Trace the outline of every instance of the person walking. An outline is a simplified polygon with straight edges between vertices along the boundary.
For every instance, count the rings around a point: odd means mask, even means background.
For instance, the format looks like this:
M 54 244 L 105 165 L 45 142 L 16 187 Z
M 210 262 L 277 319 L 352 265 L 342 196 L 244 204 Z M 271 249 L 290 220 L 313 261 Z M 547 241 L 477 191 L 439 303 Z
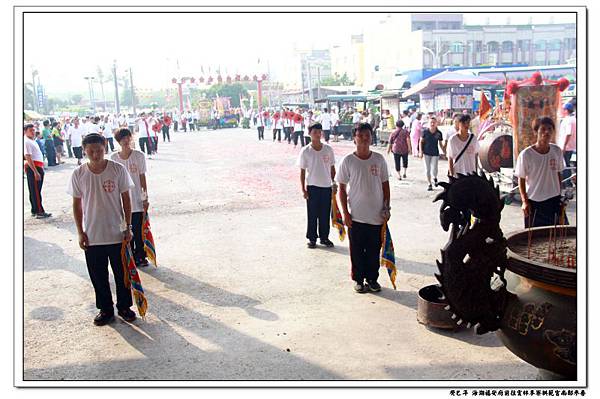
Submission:
M 404 127 L 404 120 L 400 120 L 396 122 L 396 128 L 392 134 L 390 135 L 387 153 L 393 152 L 395 168 L 398 174 L 398 180 L 408 177 L 406 174 L 408 165 L 408 155 L 412 150 L 411 146 L 410 133 Z M 401 174 L 401 165 L 404 169 L 404 175 Z
M 133 237 L 130 243 L 135 262 L 138 267 L 144 267 L 148 266 L 143 240 L 142 229 L 143 217 L 149 206 L 146 173 L 146 162 L 144 153 L 138 150 L 132 148 L 133 140 L 132 134 L 129 129 L 123 128 L 116 132 L 115 137 L 121 148 L 120 152 L 111 154 L 111 160 L 124 166 L 129 173 L 134 185 L 130 190 L 131 208 L 131 214 Z
M 46 119 L 43 123 L 42 137 L 44 141 L 45 152 L 48 163 L 48 167 L 50 167 L 58 165 L 56 161 L 56 154 L 55 147 L 52 135 L 52 130 L 50 127 L 50 121 Z
M 45 174 L 43 156 L 39 146 L 35 140 L 35 130 L 33 124 L 27 124 L 23 127 L 24 137 L 24 156 L 25 160 L 24 165 L 29 193 L 29 198 L 31 206 L 31 216 L 35 217 L 38 219 L 44 219 L 53 215 L 46 212 L 43 207 L 42 190 Z
M 293 121 L 294 122 L 293 129 L 293 136 L 294 148 L 296 148 L 298 143 L 298 139 L 300 139 L 301 148 L 305 146 L 305 143 L 303 131 L 303 118 L 301 114 L 300 115 L 300 111 L 298 108 L 298 112 L 294 114 Z
M 532 127 L 537 136 L 536 143 L 524 149 L 518 156 L 515 167 L 515 174 L 519 179 L 519 190 L 522 202 L 522 208 L 524 215 L 524 224 L 525 228 L 542 226 L 567 225 L 568 221 L 561 202 L 561 173 L 565 167 L 564 157 L 561 148 L 557 145 L 550 142 L 555 132 L 554 120 L 548 117 L 538 117 L 532 123 Z
M 170 126 L 172 122 L 172 120 L 170 116 L 169 115 L 165 115 L 163 119 L 162 131 L 163 139 L 163 144 L 166 140 L 167 139 L 169 143 L 170 141 Z
M 332 123 L 331 114 L 329 113 L 327 108 L 324 108 L 320 116 L 319 117 L 319 121 L 321 124 L 324 137 L 326 143 L 329 143 L 331 131 Z
M 84 127 L 79 123 L 80 121 L 78 117 L 75 117 L 73 121 L 73 126 L 69 128 L 69 135 L 71 142 L 74 155 L 77 160 L 77 165 L 81 165 L 81 161 L 83 157 L 82 140 L 86 133 Z
M 101 326 L 107 324 L 114 319 L 114 309 L 109 282 L 108 263 L 110 263 L 115 282 L 117 294 L 117 307 L 119 316 L 129 322 L 135 320 L 136 315 L 130 308 L 133 303 L 130 289 L 125 286 L 124 279 L 125 266 L 122 261 L 121 248 L 123 241 L 129 242 L 132 236 L 130 190 L 133 186 L 133 182 L 127 171 L 121 164 L 105 159 L 105 138 L 99 134 L 90 133 L 83 140 L 83 148 L 89 161 L 75 169 L 70 179 L 67 191 L 73 198 L 73 213 L 78 235 L 79 246 L 84 251 L 88 272 L 95 292 L 96 304 L 99 312 L 94 319 L 94 325 Z
M 339 184 L 339 196 L 343 215 L 344 223 L 348 228 L 351 263 L 351 278 L 355 282 L 354 289 L 357 293 L 364 293 L 368 290 L 375 292 L 381 291 L 381 287 L 377 281 L 379 274 L 379 256 L 382 243 L 381 238 L 382 225 L 390 219 L 390 192 L 386 159 L 379 153 L 370 150 L 372 127 L 368 124 L 360 124 L 353 130 L 353 136 L 356 147 L 355 151 L 347 155 L 342 159 L 336 179 Z
M 264 140 L 264 132 L 265 126 L 264 117 L 262 112 L 258 112 L 256 115 L 256 120 L 255 125 L 257 129 L 258 135 L 258 140 Z
M 419 144 L 420 146 L 419 157 L 423 158 L 424 156 L 425 164 L 426 176 L 429 184 L 427 190 L 432 192 L 432 175 L 435 186 L 437 186 L 438 182 L 437 177 L 438 173 L 439 147 L 441 148 L 441 144 L 443 139 L 442 134 L 437 127 L 437 119 L 433 116 L 430 120 L 430 127 L 424 129 Z M 415 122 L 419 122 L 418 118 Z
M 56 155 L 57 160 L 57 164 L 63 164 L 66 162 L 62 161 L 62 156 L 64 151 L 63 147 L 64 143 L 64 139 L 61 134 L 61 127 L 59 121 L 52 122 L 52 138 Z
M 153 140 L 150 133 L 151 129 L 150 122 L 145 113 L 146 112 L 142 112 L 137 122 L 136 127 L 139 137 L 139 143 L 140 149 L 143 153 L 145 151 L 150 158 L 153 152 Z M 185 119 L 184 117 L 182 123 Z
M 108 115 L 104 117 L 102 128 L 102 134 L 106 141 L 105 154 L 108 154 L 109 148 L 110 146 L 110 151 L 114 153 L 114 148 L 113 137 L 114 139 L 113 130 L 113 124 Z
M 566 103 L 563 108 L 567 115 L 562 120 L 560 124 L 559 136 L 557 142 L 562 151 L 566 166 L 563 172 L 562 177 L 565 182 L 565 187 L 572 187 L 573 183 L 569 180 L 566 180 L 572 175 L 571 170 L 571 158 L 576 149 L 577 142 L 576 141 L 577 134 L 576 123 L 576 119 L 573 104 L 571 103 Z
M 422 113 L 417 113 L 414 119 L 411 123 L 410 127 L 411 133 L 411 140 L 413 152 L 413 156 L 419 156 L 420 143 L 422 135 L 422 122 L 421 124 Z
M 469 132 L 469 128 L 471 121 L 469 114 L 463 114 L 458 117 L 459 132 L 451 136 L 448 142 L 447 152 L 448 158 L 448 171 L 450 176 L 458 177 L 458 174 L 467 175 L 477 172 L 478 162 L 478 156 L 479 146 L 477 137 L 473 134 Z
M 276 111 L 273 117 L 274 121 L 273 136 L 273 143 L 275 140 L 277 135 L 277 141 L 281 143 L 281 130 L 283 129 L 283 125 L 282 118 L 279 112 L 280 111 Z
M 307 230 L 306 237 L 309 241 L 307 245 L 311 249 L 316 248 L 316 239 L 320 237 L 320 243 L 328 248 L 335 245 L 329 240 L 332 193 L 336 192 L 337 186 L 331 183 L 335 180 L 335 158 L 333 150 L 328 144 L 321 143 L 322 125 L 314 122 L 309 128 L 309 133 L 311 137 L 311 143 L 303 147 L 300 152 L 297 163 L 300 168 L 300 175 L 301 187 L 304 198 L 307 202 Z

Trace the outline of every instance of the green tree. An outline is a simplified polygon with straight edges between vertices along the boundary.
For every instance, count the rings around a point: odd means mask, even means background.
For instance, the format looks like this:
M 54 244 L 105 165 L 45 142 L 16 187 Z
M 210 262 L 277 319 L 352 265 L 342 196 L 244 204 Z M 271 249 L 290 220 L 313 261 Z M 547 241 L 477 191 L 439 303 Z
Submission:
M 78 105 L 82 103 L 83 99 L 83 95 L 79 94 L 74 94 L 76 95 L 71 96 L 70 100 L 73 105 Z
M 231 97 L 231 107 L 240 107 L 240 96 L 245 97 L 248 95 L 248 91 L 241 83 L 235 83 L 230 85 L 219 85 L 219 84 L 211 86 L 205 93 L 207 98 L 212 99 L 216 98 L 217 94 L 221 97 Z
M 123 91 L 121 95 L 121 103 L 125 106 L 132 106 L 133 102 L 132 101 L 133 98 L 131 89 L 128 84 Z M 137 95 L 135 96 L 136 104 L 136 105 L 139 104 L 139 99 Z
M 337 73 L 334 74 L 334 76 L 324 79 L 321 80 L 321 85 L 328 86 L 349 86 L 354 85 L 354 81 L 353 81 L 348 77 L 346 72 L 343 72 L 345 73 L 341 76 Z

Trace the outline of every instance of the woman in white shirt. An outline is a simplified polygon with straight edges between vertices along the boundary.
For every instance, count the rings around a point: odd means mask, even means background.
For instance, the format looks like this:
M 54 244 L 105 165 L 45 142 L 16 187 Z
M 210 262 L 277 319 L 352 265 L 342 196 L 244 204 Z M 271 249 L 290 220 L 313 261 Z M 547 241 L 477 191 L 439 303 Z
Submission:
M 558 224 L 569 224 L 561 202 L 561 173 L 565 166 L 560 147 L 549 142 L 554 135 L 555 127 L 553 120 L 548 117 L 534 119 L 532 126 L 537 135 L 537 140 L 535 144 L 524 149 L 518 156 L 514 173 L 519 177 L 519 189 L 522 201 L 522 209 L 524 213 L 524 223 L 526 228 L 530 227 L 547 226 Z

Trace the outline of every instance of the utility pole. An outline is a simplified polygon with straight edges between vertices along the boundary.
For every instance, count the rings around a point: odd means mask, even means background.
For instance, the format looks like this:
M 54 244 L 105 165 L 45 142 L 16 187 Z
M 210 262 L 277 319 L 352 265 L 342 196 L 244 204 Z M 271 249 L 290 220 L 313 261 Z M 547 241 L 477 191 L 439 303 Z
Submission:
M 93 106 L 93 98 L 92 93 L 91 80 L 94 78 L 92 77 L 87 76 L 83 78 L 88 82 L 88 89 L 89 93 L 90 105 L 93 109 L 95 114 L 95 109 Z
M 319 99 L 321 98 L 320 85 L 321 84 L 320 79 L 320 64 L 317 64 L 317 98 Z
M 32 68 L 32 81 L 33 97 L 34 97 L 33 101 L 33 105 L 34 111 L 38 112 L 38 106 L 37 102 L 38 102 L 36 86 L 36 80 L 35 78 L 37 74 L 38 76 L 38 71 Z
M 115 91 L 115 100 L 116 114 L 119 115 L 120 113 L 119 95 L 118 90 L 117 76 L 116 69 L 116 60 L 114 60 L 113 63 L 113 70 L 112 68 Z
M 136 115 L 137 115 L 136 109 L 135 96 L 135 91 L 133 81 L 132 73 L 132 69 L 130 66 L 129 70 L 130 78 L 131 90 L 132 98 L 132 102 L 133 114 Z

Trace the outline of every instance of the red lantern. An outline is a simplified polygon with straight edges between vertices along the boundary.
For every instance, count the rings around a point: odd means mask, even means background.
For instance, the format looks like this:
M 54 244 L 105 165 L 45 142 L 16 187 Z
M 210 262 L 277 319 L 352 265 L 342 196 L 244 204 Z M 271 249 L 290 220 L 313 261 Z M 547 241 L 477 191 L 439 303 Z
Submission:
M 239 81 L 241 80 L 241 76 L 238 74 L 236 74 L 235 79 L 235 81 Z
M 222 75 L 218 75 L 217 79 L 218 83 L 222 83 L 222 79 L 223 80 L 221 76 Z
M 250 79 L 248 75 L 245 75 L 243 79 L 245 81 L 249 81 Z
M 261 80 L 267 80 L 267 75 L 265 74 L 263 74 L 261 78 L 263 79 Z
M 258 79 L 257 75 L 254 75 L 253 78 L 254 81 L 257 81 Z
M 535 85 L 541 85 L 543 81 L 541 72 L 537 71 L 532 74 L 532 80 Z
M 205 80 L 204 77 L 200 77 L 199 80 L 200 83 L 204 83 Z
M 227 76 L 226 80 L 227 84 L 231 84 L 232 82 L 232 78 L 229 76 Z
M 559 79 L 557 83 L 558 83 L 558 87 L 561 92 L 565 90 L 569 87 L 570 83 L 568 79 L 564 77 L 563 77 Z
M 212 75 L 211 77 L 210 75 L 207 81 L 208 84 L 211 84 L 213 81 Z
M 193 83 L 195 82 L 195 78 L 191 77 L 193 78 L 190 78 L 190 82 Z
M 172 83 L 175 84 L 177 83 L 177 79 L 176 78 L 172 78 Z

